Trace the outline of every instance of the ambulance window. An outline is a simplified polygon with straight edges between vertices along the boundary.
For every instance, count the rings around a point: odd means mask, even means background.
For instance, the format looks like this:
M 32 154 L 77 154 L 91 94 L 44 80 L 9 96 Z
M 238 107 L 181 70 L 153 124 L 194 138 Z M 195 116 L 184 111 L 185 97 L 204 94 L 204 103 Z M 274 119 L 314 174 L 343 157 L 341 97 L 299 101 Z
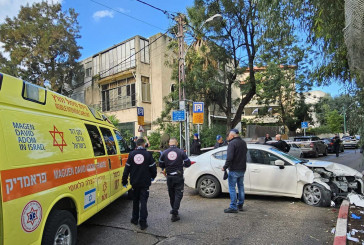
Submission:
M 128 149 L 127 144 L 125 140 L 121 135 L 119 131 L 115 130 L 114 129 L 115 136 L 116 134 L 116 140 L 118 141 L 119 149 L 120 147 L 120 152 L 123 153 L 128 152 Z
M 27 100 L 45 105 L 46 101 L 46 89 L 38 86 L 34 84 L 29 83 L 24 81 L 23 84 L 23 89 L 22 94 L 23 98 Z
M 115 140 L 113 136 L 111 131 L 110 130 L 106 128 L 100 127 L 101 132 L 104 138 L 105 143 L 108 155 L 113 155 L 117 154 Z
M 102 116 L 101 115 L 98 111 L 91 107 L 88 107 L 91 112 L 96 119 L 101 120 L 102 120 Z
M 105 151 L 102 138 L 96 126 L 92 125 L 85 124 L 86 127 L 90 137 L 94 152 L 95 157 L 96 156 L 100 156 L 105 155 Z

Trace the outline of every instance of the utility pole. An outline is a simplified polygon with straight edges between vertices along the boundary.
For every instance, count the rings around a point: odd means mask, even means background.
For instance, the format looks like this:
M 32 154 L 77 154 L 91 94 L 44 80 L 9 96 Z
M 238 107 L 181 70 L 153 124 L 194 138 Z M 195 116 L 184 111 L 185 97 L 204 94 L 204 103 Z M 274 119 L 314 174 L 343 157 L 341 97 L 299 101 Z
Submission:
M 184 27 L 185 17 L 183 14 L 179 14 L 176 19 L 176 20 L 178 24 L 178 35 L 177 33 L 178 41 L 178 60 L 179 70 L 178 68 L 179 76 L 179 109 L 181 110 L 185 110 L 185 114 L 186 112 L 186 103 L 185 88 L 182 89 L 182 85 L 184 85 L 185 81 L 185 67 L 184 38 Z M 188 117 L 186 117 L 185 124 L 185 145 L 183 142 L 183 122 L 180 122 L 180 144 L 183 149 L 183 145 L 185 149 L 189 154 L 189 144 L 188 129 L 187 131 L 188 125 L 188 120 L 187 122 Z

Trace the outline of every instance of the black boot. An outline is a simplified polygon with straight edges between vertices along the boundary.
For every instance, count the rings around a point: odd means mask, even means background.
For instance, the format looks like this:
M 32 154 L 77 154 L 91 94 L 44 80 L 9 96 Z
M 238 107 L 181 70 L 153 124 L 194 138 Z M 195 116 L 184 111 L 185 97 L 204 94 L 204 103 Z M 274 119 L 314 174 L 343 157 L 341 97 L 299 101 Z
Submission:
M 180 219 L 179 215 L 177 215 L 173 214 L 171 218 L 171 221 L 174 222 L 181 220 Z

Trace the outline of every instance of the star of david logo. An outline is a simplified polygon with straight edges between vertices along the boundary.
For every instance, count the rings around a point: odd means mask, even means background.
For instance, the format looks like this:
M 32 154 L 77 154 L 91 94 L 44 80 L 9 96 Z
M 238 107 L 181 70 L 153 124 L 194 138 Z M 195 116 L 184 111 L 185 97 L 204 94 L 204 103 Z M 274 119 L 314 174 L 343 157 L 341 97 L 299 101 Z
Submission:
M 64 132 L 59 131 L 56 127 L 55 125 L 53 131 L 49 131 L 53 138 L 53 146 L 58 146 L 61 152 L 63 153 L 63 150 L 64 146 L 68 146 L 67 145 L 64 139 Z M 61 139 L 61 143 L 58 143 L 56 135 L 58 134 Z
M 104 182 L 103 187 L 103 192 L 106 192 L 107 188 L 107 184 L 108 183 Z
M 27 223 L 32 223 L 30 224 L 34 225 L 34 223 L 38 218 L 37 214 L 37 210 L 36 210 L 32 208 L 31 209 L 29 213 L 27 213 L 27 217 L 28 217 Z

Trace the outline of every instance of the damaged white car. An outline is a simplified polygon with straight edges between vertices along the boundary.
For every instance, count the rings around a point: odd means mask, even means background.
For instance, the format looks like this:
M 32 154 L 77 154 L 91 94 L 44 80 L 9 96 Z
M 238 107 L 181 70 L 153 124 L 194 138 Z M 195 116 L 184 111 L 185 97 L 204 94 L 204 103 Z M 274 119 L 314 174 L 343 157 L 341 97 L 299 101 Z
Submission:
M 246 194 L 277 196 L 288 196 L 298 198 L 302 198 L 305 203 L 314 206 L 329 206 L 332 200 L 335 201 L 342 199 L 349 193 L 354 192 L 359 194 L 363 194 L 363 177 L 361 173 L 351 168 L 344 165 L 331 162 L 307 160 L 297 158 L 282 152 L 271 146 L 254 144 L 248 144 L 247 163 L 247 168 L 244 181 Z M 213 198 L 218 196 L 221 192 L 228 193 L 228 185 L 227 180 L 223 180 L 224 172 L 221 170 L 225 162 L 227 154 L 227 145 L 195 157 L 191 157 L 192 166 L 185 170 L 185 184 L 190 187 L 196 188 L 201 196 L 208 198 Z

